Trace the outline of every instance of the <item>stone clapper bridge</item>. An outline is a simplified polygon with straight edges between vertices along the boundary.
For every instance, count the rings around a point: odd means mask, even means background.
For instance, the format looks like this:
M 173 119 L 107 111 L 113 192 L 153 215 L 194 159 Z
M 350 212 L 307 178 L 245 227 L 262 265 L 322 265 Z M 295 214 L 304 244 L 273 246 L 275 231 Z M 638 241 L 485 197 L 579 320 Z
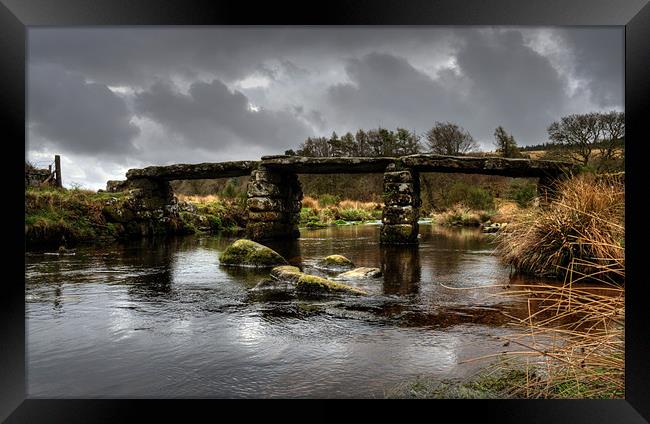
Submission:
M 169 181 L 177 180 L 230 178 L 250 175 L 247 191 L 247 237 L 256 240 L 300 237 L 298 226 L 303 194 L 297 174 L 335 174 L 384 173 L 383 194 L 384 204 L 380 240 L 382 244 L 414 244 L 418 241 L 420 197 L 420 172 L 433 172 L 496 175 L 511 177 L 539 177 L 538 190 L 541 199 L 547 199 L 551 195 L 554 182 L 570 176 L 579 170 L 571 163 L 555 161 L 491 157 L 449 156 L 425 154 L 398 157 L 309 157 L 278 155 L 262 157 L 260 161 L 245 161 L 157 166 L 128 170 L 126 181 L 108 181 L 107 191 L 119 191 L 127 188 L 138 189 L 145 208 L 170 210 L 175 201 Z

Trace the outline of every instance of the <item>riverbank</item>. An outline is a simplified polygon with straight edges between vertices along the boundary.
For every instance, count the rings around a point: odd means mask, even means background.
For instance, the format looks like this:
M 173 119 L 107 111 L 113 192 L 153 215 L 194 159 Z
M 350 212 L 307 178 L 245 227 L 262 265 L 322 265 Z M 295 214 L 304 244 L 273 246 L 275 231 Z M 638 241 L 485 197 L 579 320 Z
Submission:
M 155 206 L 144 204 L 137 190 L 118 192 L 96 192 L 81 189 L 43 188 L 30 187 L 25 190 L 25 236 L 28 249 L 40 247 L 55 248 L 62 246 L 66 248 L 82 243 L 104 243 L 137 238 L 193 234 L 244 234 L 247 217 L 244 198 L 239 195 L 228 198 L 212 195 L 204 196 L 190 196 L 179 194 L 172 204 Z M 337 225 L 377 224 L 381 222 L 383 205 L 375 202 L 363 202 L 326 195 L 317 199 L 309 196 L 303 198 L 299 224 L 300 228 L 313 229 Z M 488 226 L 495 222 L 507 222 L 516 206 L 512 201 L 497 199 L 490 203 L 497 206 L 489 211 L 477 211 L 459 203 L 450 209 L 421 216 L 422 220 L 442 225 L 459 226 Z
M 138 238 L 222 232 L 227 233 L 241 233 L 245 225 L 244 203 L 235 200 L 225 200 L 210 196 L 202 198 L 182 198 L 169 205 L 147 205 L 137 190 L 118 192 L 94 192 L 89 190 L 54 188 L 46 188 L 27 188 L 25 192 L 25 237 L 27 250 L 42 247 L 52 248 L 69 247 L 84 243 L 99 244 Z
M 404 382 L 388 390 L 385 397 L 438 398 L 625 398 L 625 349 L 624 338 L 625 328 L 624 181 L 620 176 L 582 175 L 555 185 L 556 197 L 547 207 L 522 210 L 512 216 L 511 224 L 497 234 L 497 253 L 503 263 L 510 265 L 518 274 L 552 277 L 555 281 L 526 284 L 518 283 L 516 278 L 504 286 L 500 295 L 523 300 L 528 304 L 528 312 L 522 318 L 508 314 L 508 325 L 513 334 L 500 337 L 504 346 L 516 345 L 517 351 L 479 358 L 473 360 L 499 359 L 471 378 L 460 381 L 441 381 L 426 376 Z

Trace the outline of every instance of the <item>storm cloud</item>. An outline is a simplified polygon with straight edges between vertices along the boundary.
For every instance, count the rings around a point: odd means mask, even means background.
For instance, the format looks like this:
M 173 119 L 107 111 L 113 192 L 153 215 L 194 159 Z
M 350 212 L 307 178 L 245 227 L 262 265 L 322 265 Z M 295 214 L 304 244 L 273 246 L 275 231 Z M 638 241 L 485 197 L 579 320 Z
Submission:
M 491 149 L 494 129 L 500 125 L 512 132 L 520 145 L 546 142 L 548 125 L 566 114 L 623 108 L 624 35 L 622 28 L 575 27 L 539 28 L 507 27 L 379 27 L 311 28 L 289 27 L 259 28 L 206 27 L 198 28 L 30 28 L 28 35 L 28 74 L 27 157 L 39 159 L 61 153 L 72 174 L 66 181 L 100 189 L 107 179 L 120 179 L 128 167 L 170 163 L 252 159 L 294 148 L 307 137 L 375 127 L 404 127 L 422 134 L 437 121 L 452 121 L 468 129 L 484 149 Z
M 103 84 L 87 82 L 82 75 L 68 73 L 60 66 L 48 64 L 29 68 L 28 103 L 27 121 L 31 132 L 47 140 L 60 149 L 79 153 L 126 154 L 133 153 L 134 148 L 132 141 L 140 132 L 139 128 L 130 122 L 132 114 L 128 109 L 125 100 L 116 95 Z

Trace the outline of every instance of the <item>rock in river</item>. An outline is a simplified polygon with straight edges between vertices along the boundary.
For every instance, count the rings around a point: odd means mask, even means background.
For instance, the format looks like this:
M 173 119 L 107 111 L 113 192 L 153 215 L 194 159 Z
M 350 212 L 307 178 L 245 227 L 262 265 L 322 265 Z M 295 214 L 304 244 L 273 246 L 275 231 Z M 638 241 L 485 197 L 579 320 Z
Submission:
M 294 283 L 296 283 L 302 274 L 302 273 L 298 267 L 287 265 L 274 267 L 271 271 L 270 275 L 273 279 L 283 281 L 288 281 Z
M 382 275 L 380 268 L 360 267 L 343 273 L 337 276 L 336 279 L 347 280 L 359 279 L 372 278 L 376 278 Z
M 342 292 L 360 295 L 366 295 L 367 292 L 317 276 L 305 274 L 303 273 L 296 283 L 296 291 L 308 294 L 320 294 Z
M 361 295 L 367 294 L 366 292 L 355 288 L 320 277 L 303 273 L 299 268 L 292 266 L 279 266 L 272 269 L 270 274 L 273 279 L 280 282 L 287 282 L 293 285 L 297 292 L 313 295 L 332 293 L 347 293 Z M 270 285 L 266 283 L 267 288 Z
M 231 244 L 221 255 L 219 259 L 222 265 L 256 267 L 271 267 L 279 265 L 286 265 L 287 261 L 283 257 L 273 250 L 265 246 L 250 240 L 244 239 L 240 239 Z
M 352 261 L 345 257 L 341 255 L 331 255 L 326 257 L 319 260 L 316 265 L 317 268 L 324 269 L 328 271 L 343 271 L 352 269 L 355 267 Z

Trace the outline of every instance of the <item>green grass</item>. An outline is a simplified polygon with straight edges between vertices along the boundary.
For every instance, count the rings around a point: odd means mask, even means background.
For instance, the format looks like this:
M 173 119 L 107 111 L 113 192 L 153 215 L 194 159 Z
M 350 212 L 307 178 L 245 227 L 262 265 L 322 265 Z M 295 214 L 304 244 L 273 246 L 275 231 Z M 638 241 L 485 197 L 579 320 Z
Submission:
M 386 391 L 385 396 L 389 398 L 434 399 L 488 399 L 511 398 L 516 397 L 514 393 L 517 387 L 526 382 L 526 372 L 517 368 L 497 373 L 483 371 L 470 379 L 464 380 L 438 380 L 428 377 L 418 377 L 413 380 L 404 382 Z
M 521 398 L 578 399 L 601 399 L 624 398 L 624 391 L 613 385 L 603 384 L 603 380 L 593 379 L 575 379 L 573 375 L 560 378 L 547 379 L 532 366 L 527 372 L 524 366 L 506 362 L 491 365 L 486 367 L 470 378 L 463 380 L 458 379 L 454 380 L 449 379 L 439 380 L 429 377 L 421 376 L 394 386 L 385 391 L 386 398 L 437 399 L 498 399 Z
M 363 209 L 350 208 L 346 209 L 342 209 L 338 211 L 339 218 L 345 221 L 364 221 L 373 219 L 373 214 L 369 211 Z

